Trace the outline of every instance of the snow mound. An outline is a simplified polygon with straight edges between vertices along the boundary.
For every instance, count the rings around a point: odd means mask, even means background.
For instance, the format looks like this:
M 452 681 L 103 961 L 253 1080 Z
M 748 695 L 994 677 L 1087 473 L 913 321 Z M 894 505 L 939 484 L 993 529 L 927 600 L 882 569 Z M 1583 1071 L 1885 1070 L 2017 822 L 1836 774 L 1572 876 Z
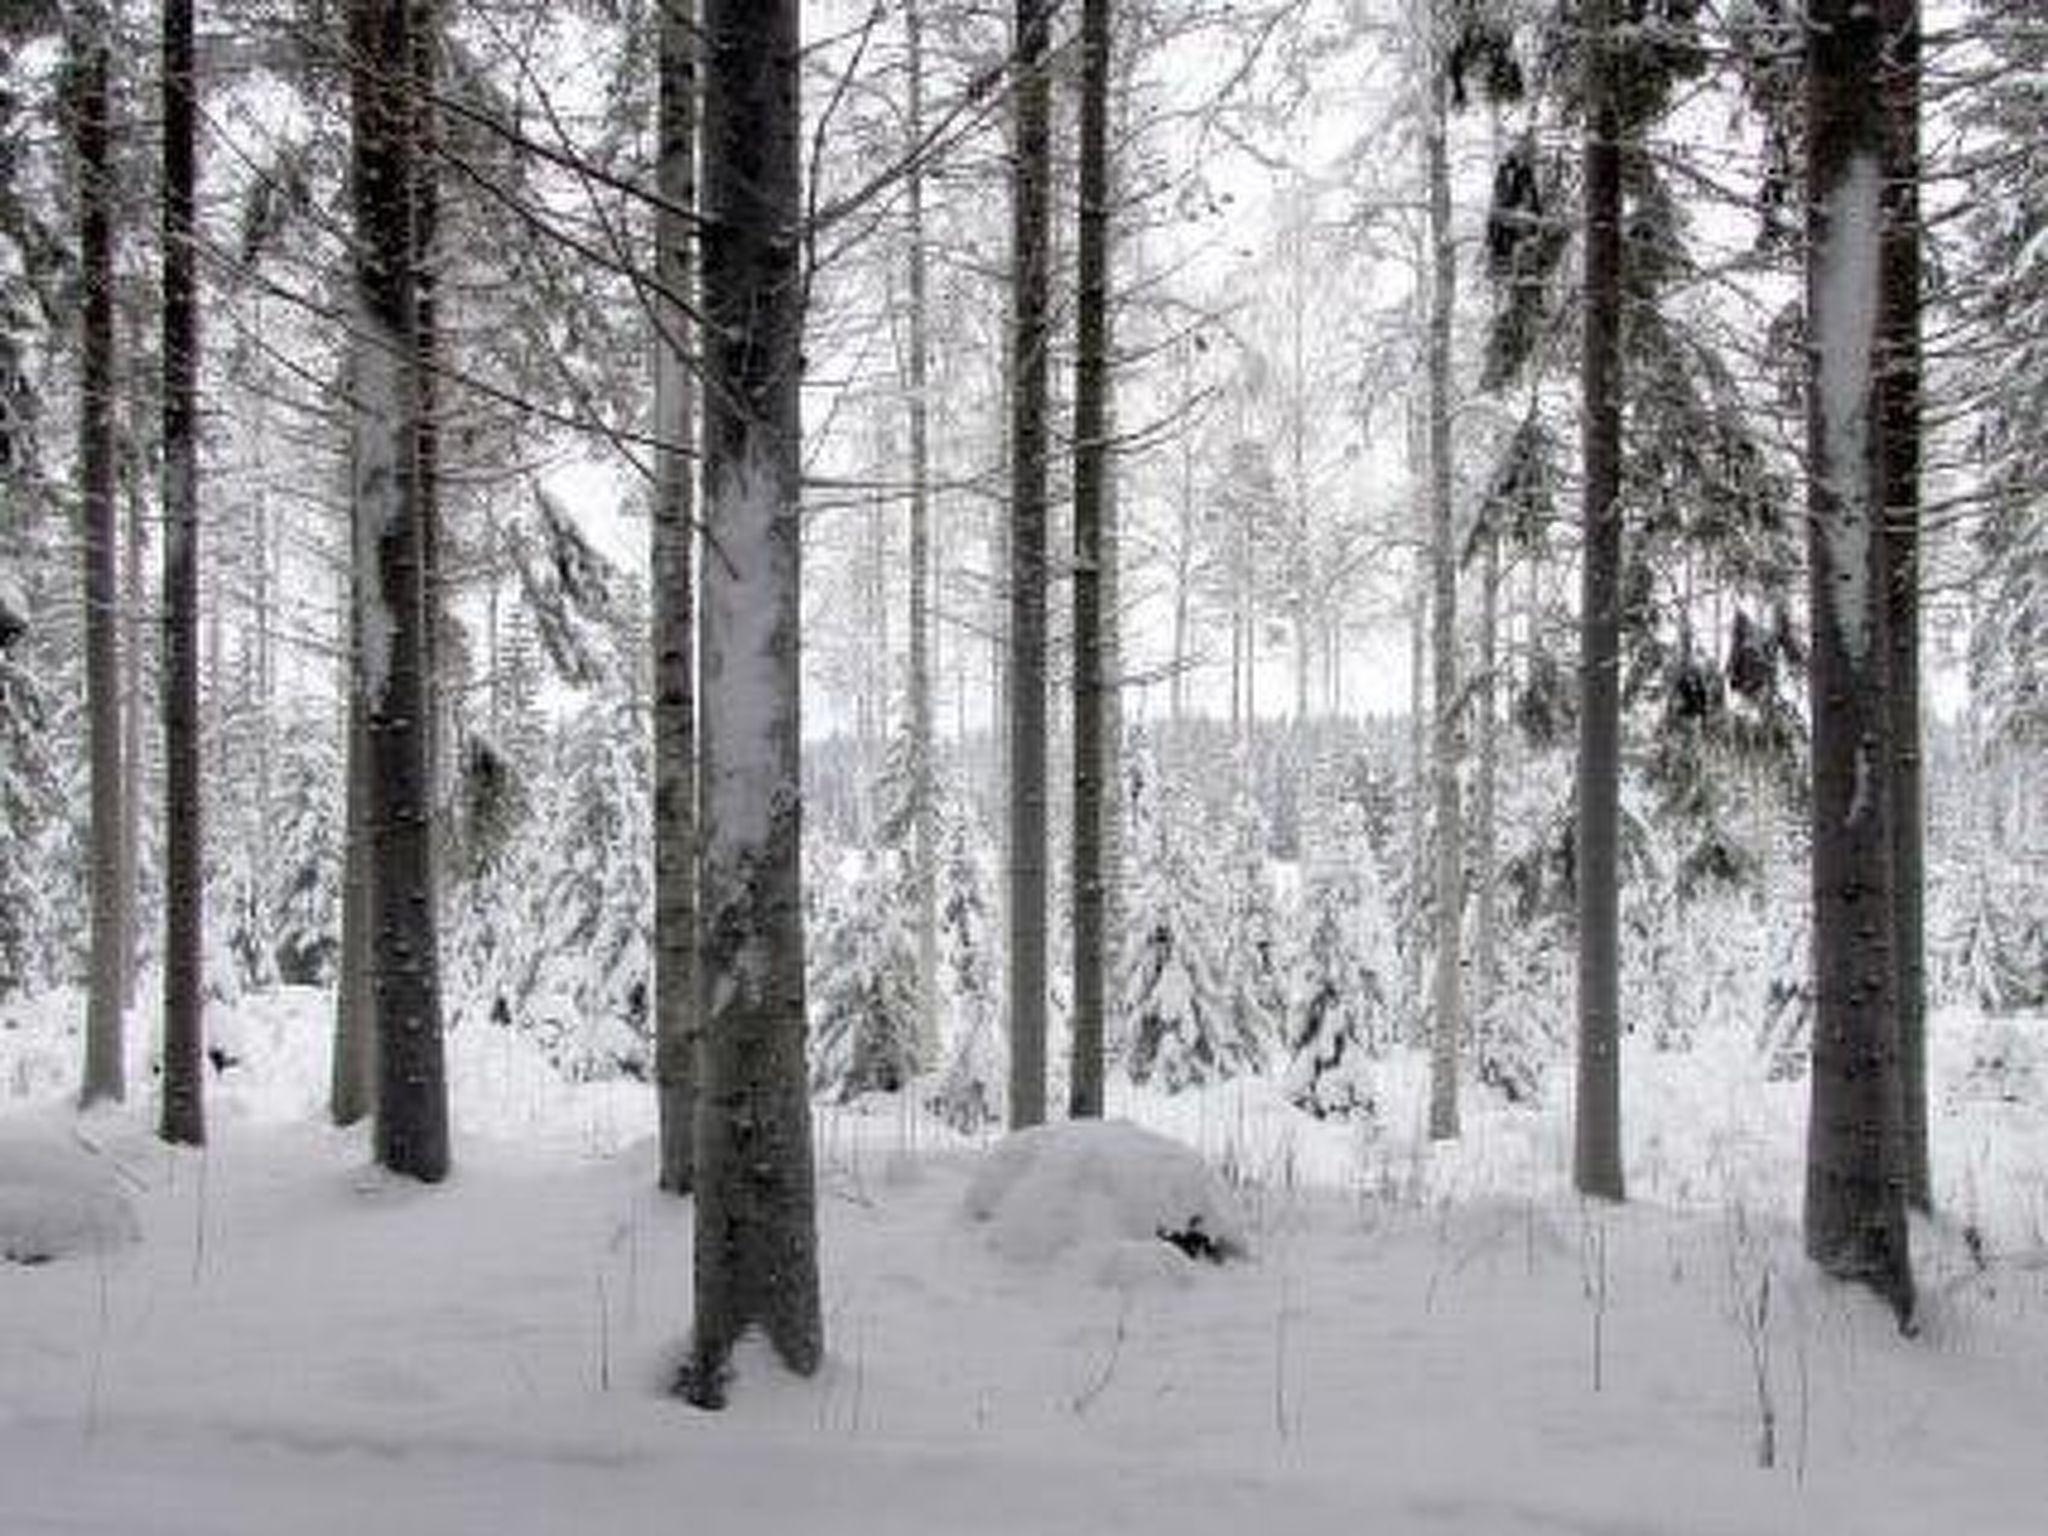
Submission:
M 989 1243 L 1002 1256 L 1016 1262 L 1043 1262 L 1074 1252 L 1095 1260 L 1105 1279 L 1119 1283 L 1130 1278 L 1134 1242 L 1179 1266 L 1186 1261 L 1164 1246 L 1169 1243 L 1188 1259 L 1223 1259 L 1248 1252 L 1245 1221 L 1237 1200 L 1193 1148 L 1122 1121 L 1077 1121 L 1031 1128 L 1008 1137 L 993 1148 L 969 1185 L 964 1204 L 967 1216 L 990 1227 Z
M 0 1138 L 0 1260 L 30 1265 L 82 1253 L 104 1252 L 136 1240 L 140 1230 L 134 1209 L 117 1185 L 110 1166 L 81 1148 L 17 1135 Z

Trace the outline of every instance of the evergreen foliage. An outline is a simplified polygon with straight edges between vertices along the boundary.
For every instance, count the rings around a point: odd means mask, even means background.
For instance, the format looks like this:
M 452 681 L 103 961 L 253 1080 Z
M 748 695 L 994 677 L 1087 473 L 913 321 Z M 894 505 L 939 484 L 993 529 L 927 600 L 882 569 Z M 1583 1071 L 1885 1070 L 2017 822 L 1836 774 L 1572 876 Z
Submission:
M 1284 1085 L 1289 1099 L 1319 1118 L 1374 1114 L 1373 1063 L 1394 1044 L 1394 998 L 1400 985 L 1396 952 L 1368 828 L 1366 806 L 1328 772 L 1317 787 L 1313 834 L 1305 851 L 1300 929 L 1303 936 L 1293 970 L 1288 1031 L 1291 1057 Z

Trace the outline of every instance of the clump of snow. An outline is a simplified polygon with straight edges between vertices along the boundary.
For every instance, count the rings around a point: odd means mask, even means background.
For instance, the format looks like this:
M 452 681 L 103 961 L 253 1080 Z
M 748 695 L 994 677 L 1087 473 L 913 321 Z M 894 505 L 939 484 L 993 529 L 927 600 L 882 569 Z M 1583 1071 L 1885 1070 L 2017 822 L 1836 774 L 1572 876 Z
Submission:
M 1122 1121 L 1077 1121 L 1026 1129 L 1007 1138 L 991 1149 L 967 1190 L 963 1207 L 971 1218 L 988 1226 L 990 1246 L 1014 1262 L 1042 1263 L 1071 1253 L 1091 1262 L 1105 1282 L 1123 1284 L 1134 1278 L 1133 1268 L 1158 1273 L 1162 1256 L 1177 1265 L 1189 1258 L 1222 1258 L 1247 1252 L 1246 1222 L 1237 1200 L 1192 1147 Z
M 0 1259 L 19 1264 L 35 1264 L 81 1254 L 102 1253 L 136 1240 L 140 1232 L 134 1209 L 120 1189 L 110 1166 L 83 1147 L 16 1131 L 0 1138 Z

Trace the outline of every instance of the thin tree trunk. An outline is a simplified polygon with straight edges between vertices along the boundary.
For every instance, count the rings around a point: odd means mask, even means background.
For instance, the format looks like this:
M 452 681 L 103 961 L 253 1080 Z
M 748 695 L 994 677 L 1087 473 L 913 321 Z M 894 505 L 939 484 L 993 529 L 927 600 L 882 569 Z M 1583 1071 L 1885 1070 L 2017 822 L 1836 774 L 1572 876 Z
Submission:
M 695 1331 L 682 1389 L 699 1406 L 721 1405 L 733 1346 L 756 1323 L 791 1370 L 808 1376 L 823 1358 L 805 1033 L 800 683 L 802 266 L 798 9 L 795 0 L 705 0 L 704 19 L 702 297 L 707 375 L 704 424 L 705 557 L 701 585 L 700 999 L 704 1029 L 696 1154 Z
M 1584 485 L 1579 674 L 1580 724 L 1576 787 L 1576 882 L 1578 913 L 1578 1043 L 1574 1162 L 1575 1187 L 1582 1193 L 1617 1202 L 1626 1196 L 1620 1144 L 1618 823 L 1619 815 L 1619 640 L 1622 514 L 1620 501 L 1622 372 L 1621 323 L 1624 260 L 1621 223 L 1622 147 L 1612 52 L 1613 0 L 1600 0 L 1591 13 L 1586 78 L 1590 108 L 1584 146 L 1585 266 L 1582 398 Z
M 141 812 L 143 800 L 143 719 L 147 694 L 145 679 L 144 617 L 147 611 L 144 582 L 146 495 L 139 473 L 130 477 L 123 577 L 124 589 L 122 628 L 123 705 L 121 867 L 125 932 L 121 943 L 124 1011 L 135 1006 L 140 971 L 142 914 L 140 884 Z
M 929 1071 L 939 1066 L 937 874 L 937 805 L 933 733 L 932 576 L 929 416 L 929 289 L 925 218 L 925 184 L 921 160 L 913 159 L 907 183 L 909 316 L 908 400 L 910 467 L 909 711 L 912 749 L 911 820 L 915 935 L 918 991 L 917 1038 L 919 1069 Z M 924 56 L 920 0 L 906 0 L 905 13 L 907 64 L 906 132 L 911 155 L 920 155 L 924 133 Z
M 72 125 L 79 168 L 79 237 L 82 313 L 79 433 L 90 779 L 90 982 L 81 1104 L 125 1098 L 122 947 L 127 931 L 122 875 L 119 624 L 113 415 L 114 357 L 111 125 L 108 19 L 98 6 L 89 6 L 75 24 L 72 49 Z
M 198 553 L 196 403 L 198 348 L 194 228 L 196 161 L 193 0 L 165 0 L 162 17 L 164 134 L 163 253 L 164 698 L 167 844 L 163 1064 L 164 1082 L 160 1134 L 166 1142 L 196 1146 L 205 1143 L 203 1092 L 203 864 L 198 716 Z
M 1074 417 L 1074 566 L 1072 944 L 1073 984 L 1069 1111 L 1072 1118 L 1100 1118 L 1103 1112 L 1106 963 L 1104 845 L 1106 827 L 1103 539 L 1108 492 L 1109 288 L 1110 229 L 1107 122 L 1111 30 L 1109 0 L 1083 0 L 1081 16 L 1081 81 L 1079 163 L 1077 335 Z
M 655 1037 L 660 1141 L 659 1188 L 681 1195 L 693 1189 L 698 1037 L 697 950 L 697 816 L 694 557 L 696 403 L 689 373 L 687 307 L 691 274 L 689 218 L 696 205 L 697 79 L 694 0 L 665 0 L 660 10 L 657 123 L 657 184 L 665 205 L 657 214 L 656 255 L 660 289 L 655 301 L 657 485 L 651 549 L 654 680 Z
M 414 138 L 417 128 L 413 0 L 354 0 L 350 15 L 354 134 L 352 187 L 356 232 L 357 371 L 354 509 L 357 560 L 364 566 L 362 625 L 370 766 L 368 816 L 371 843 L 369 920 L 377 1045 L 376 1156 L 392 1172 L 435 1183 L 448 1172 L 449 1152 L 439 986 L 427 669 L 430 652 L 425 584 L 426 534 L 417 480 L 420 370 L 416 272 Z
M 1431 759 L 1436 843 L 1434 853 L 1435 928 L 1429 1133 L 1432 1139 L 1454 1139 L 1459 1133 L 1458 1081 L 1463 1034 L 1462 965 L 1462 834 L 1458 761 L 1457 556 L 1452 495 L 1451 432 L 1451 325 L 1455 291 L 1455 255 L 1452 237 L 1447 139 L 1447 82 L 1440 66 L 1432 64 L 1430 120 L 1426 137 L 1432 267 L 1429 326 L 1431 565 L 1434 684 Z
M 1480 1040 L 1489 1040 L 1493 1026 L 1492 1012 L 1498 968 L 1497 807 L 1500 748 L 1498 715 L 1501 553 L 1497 530 L 1485 533 L 1481 556 L 1480 676 L 1475 705 L 1478 714 L 1472 881 L 1475 895 L 1474 972 L 1471 1008 Z
M 1049 317 L 1050 161 L 1048 54 L 1049 12 L 1046 0 L 1016 0 L 1014 42 L 1013 301 L 1012 334 L 1009 736 L 1009 901 L 1010 1125 L 1017 1129 L 1044 1121 L 1046 1076 L 1047 809 L 1046 651 L 1047 635 L 1047 398 Z
M 1883 359 L 1880 395 L 1890 646 L 1890 797 L 1906 1200 L 1922 1212 L 1932 1209 L 1927 1092 L 1924 875 L 1925 793 L 1920 701 L 1920 494 L 1922 396 L 1920 202 L 1920 0 L 1882 0 L 1885 54 L 1881 79 L 1886 120 L 1886 202 L 1882 252 Z
M 1884 112 L 1877 91 L 1883 32 L 1875 8 L 1856 0 L 1816 0 L 1808 42 L 1806 178 L 1808 203 L 1807 311 L 1813 339 L 1808 390 L 1810 683 L 1812 721 L 1812 872 L 1816 994 L 1805 1210 L 1806 1251 L 1826 1272 L 1870 1286 L 1908 1326 L 1915 1304 L 1907 1224 L 1890 796 L 1886 793 L 1891 730 L 1882 407 Z

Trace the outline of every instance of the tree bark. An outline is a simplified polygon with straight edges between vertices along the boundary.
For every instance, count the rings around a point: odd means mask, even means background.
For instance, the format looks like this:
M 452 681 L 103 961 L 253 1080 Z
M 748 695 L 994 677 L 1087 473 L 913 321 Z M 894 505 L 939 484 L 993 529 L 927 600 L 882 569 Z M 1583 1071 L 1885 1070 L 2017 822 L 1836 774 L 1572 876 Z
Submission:
M 1808 391 L 1810 666 L 1812 720 L 1812 870 L 1816 993 L 1805 1209 L 1806 1251 L 1826 1272 L 1870 1286 L 1908 1326 L 1915 1306 L 1907 1223 L 1890 803 L 1889 592 L 1883 520 L 1885 483 L 1880 372 L 1883 336 L 1882 184 L 1886 138 L 1882 103 L 1872 85 L 1880 76 L 1882 30 L 1874 8 L 1859 0 L 1817 0 L 1807 41 L 1807 310 L 1812 340 Z
M 166 852 L 162 1140 L 199 1146 L 206 1140 L 203 1095 L 203 881 L 198 684 L 198 553 L 196 403 L 198 347 L 195 258 L 196 123 L 193 0 L 165 0 L 162 17 L 164 141 L 163 194 L 163 293 L 164 715 L 166 760 Z
M 682 1195 L 693 1188 L 698 1039 L 697 954 L 697 812 L 694 558 L 696 407 L 689 371 L 690 218 L 696 207 L 697 78 L 694 0 L 665 0 L 660 10 L 657 121 L 657 185 L 665 205 L 656 214 L 656 258 L 659 288 L 655 300 L 657 482 L 651 553 L 654 678 L 655 1037 L 660 1143 L 659 1188 Z
M 1012 1129 L 1040 1124 L 1045 1118 L 1046 1061 L 1047 823 L 1046 639 L 1047 635 L 1047 398 L 1049 315 L 1050 169 L 1048 53 L 1049 9 L 1046 0 L 1016 0 L 1013 47 L 1014 157 L 1012 174 L 1013 264 L 1011 444 L 1010 659 L 1008 682 L 1010 900 L 1009 904 L 1010 1122 Z
M 938 1026 L 937 807 L 933 729 L 932 580 L 929 413 L 929 291 L 924 178 L 921 159 L 913 159 L 907 183 L 909 315 L 908 399 L 910 466 L 909 708 L 912 751 L 911 819 L 915 935 L 918 985 L 917 1014 L 918 1067 L 926 1072 L 939 1067 L 941 1046 Z M 906 0 L 905 17 L 908 74 L 906 129 L 910 154 L 921 157 L 924 134 L 924 53 L 920 0 Z
M 124 596 L 122 621 L 123 719 L 121 818 L 121 884 L 124 912 L 124 935 L 121 943 L 124 1011 L 135 1006 L 141 967 L 141 818 L 143 786 L 146 655 L 143 639 L 147 605 L 144 594 L 145 521 L 151 514 L 139 472 L 130 478 L 123 567 Z M 131 406 L 132 418 L 142 414 Z
M 98 5 L 84 7 L 70 42 L 72 128 L 79 169 L 79 238 L 82 309 L 79 437 L 90 783 L 90 981 L 81 1105 L 125 1098 L 122 946 L 128 933 L 121 877 L 122 783 L 114 433 L 114 296 L 108 18 Z
M 376 1091 L 374 983 L 371 974 L 371 849 L 369 831 L 369 790 L 370 760 L 366 690 L 362 682 L 358 615 L 365 600 L 357 593 L 366 573 L 352 572 L 348 584 L 350 617 L 347 622 L 345 737 L 346 808 L 345 812 L 342 933 L 338 964 L 336 1015 L 330 1069 L 328 1108 L 330 1120 L 338 1127 L 354 1126 L 373 1111 Z
M 1890 643 L 1890 741 L 1888 787 L 1892 820 L 1893 881 L 1906 1200 L 1923 1213 L 1932 1209 L 1927 1093 L 1924 876 L 1925 795 L 1920 696 L 1922 382 L 1920 204 L 1920 0 L 1883 0 L 1884 56 L 1881 79 L 1885 118 L 1885 216 L 1881 254 L 1882 374 L 1879 380 Z
M 1104 1021 L 1106 978 L 1104 851 L 1108 797 L 1105 779 L 1104 532 L 1108 494 L 1109 284 L 1110 228 L 1107 121 L 1111 29 L 1109 0 L 1082 0 L 1081 23 L 1077 332 L 1074 420 L 1073 819 L 1072 918 L 1073 999 L 1069 1111 L 1072 1118 L 1101 1118 L 1104 1105 Z
M 1585 279 L 1582 371 L 1583 497 L 1575 875 L 1578 915 L 1578 1043 L 1573 1182 L 1581 1193 L 1617 1202 L 1626 1196 L 1620 1142 L 1619 1065 L 1620 1044 L 1618 847 L 1620 734 L 1619 657 L 1622 509 L 1620 505 L 1623 281 L 1621 124 L 1615 101 L 1612 0 L 1597 0 L 1590 12 L 1586 77 L 1589 105 L 1584 151 Z
M 355 275 L 358 330 L 353 510 L 364 601 L 360 615 L 369 743 L 370 937 L 377 1047 L 376 1156 L 392 1172 L 435 1183 L 449 1171 L 449 1153 L 439 987 L 427 666 L 430 653 L 425 585 L 426 535 L 419 485 L 420 349 L 415 228 L 416 0 L 355 0 L 349 13 L 353 100 L 352 190 L 356 238 Z
M 1458 1079 L 1464 1027 L 1462 989 L 1462 827 L 1458 756 L 1457 555 L 1452 494 L 1451 431 L 1451 338 L 1455 283 L 1447 143 L 1448 82 L 1440 63 L 1432 62 L 1430 115 L 1426 136 L 1431 266 L 1428 362 L 1433 684 L 1431 754 L 1435 832 L 1434 869 L 1435 922 L 1429 1134 L 1433 1140 L 1454 1139 L 1459 1133 Z
M 704 425 L 705 558 L 701 586 L 701 999 L 704 1031 L 696 1155 L 695 1335 L 681 1390 L 700 1407 L 722 1405 L 731 1348 L 756 1323 L 791 1370 L 810 1375 L 823 1359 L 805 1037 L 804 933 L 801 884 L 800 637 L 801 608 L 800 399 L 803 318 L 798 7 L 794 0 L 708 0 L 704 3 L 702 296 L 707 374 Z

